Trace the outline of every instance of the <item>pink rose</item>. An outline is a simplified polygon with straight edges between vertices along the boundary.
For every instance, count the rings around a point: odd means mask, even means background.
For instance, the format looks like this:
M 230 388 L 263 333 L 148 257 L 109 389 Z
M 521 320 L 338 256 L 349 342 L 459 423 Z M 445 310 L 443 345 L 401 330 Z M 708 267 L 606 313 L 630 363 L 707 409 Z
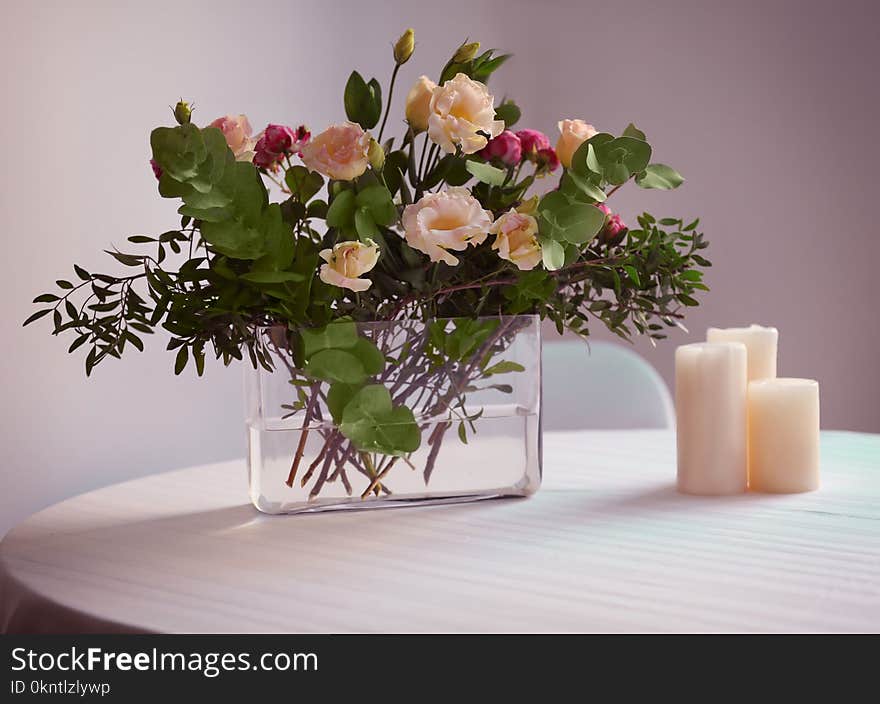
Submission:
M 541 150 L 549 149 L 551 145 L 549 138 L 543 133 L 539 131 L 530 129 L 524 129 L 516 132 L 517 137 L 519 137 L 521 143 L 523 155 L 531 161 L 535 160 L 537 153 Z
M 362 175 L 369 164 L 368 154 L 370 145 L 370 135 L 354 122 L 344 122 L 329 127 L 323 132 L 308 141 L 301 150 L 302 160 L 307 167 L 332 179 L 349 181 Z
M 619 214 L 615 213 L 605 204 L 597 204 L 596 207 L 606 215 L 606 221 L 599 235 L 600 240 L 607 244 L 614 244 L 622 239 L 628 229 Z
M 253 161 L 255 140 L 252 136 L 252 128 L 246 116 L 242 114 L 237 116 L 233 115 L 227 115 L 216 119 L 208 126 L 220 129 L 223 134 L 230 149 L 238 161 Z
M 284 157 L 284 151 L 277 152 L 269 148 L 269 141 L 264 133 L 256 143 L 255 152 L 253 162 L 255 166 L 271 171 L 276 171 L 280 162 Z
M 269 151 L 278 154 L 283 154 L 290 151 L 292 145 L 296 138 L 295 132 L 289 127 L 283 125 L 269 124 L 265 129 L 260 141 L 264 141 L 264 148 Z
M 546 169 L 549 173 L 554 171 L 559 167 L 560 162 L 555 150 L 551 147 L 538 150 L 536 157 L 536 163 L 539 168 Z
M 457 265 L 460 261 L 447 250 L 463 251 L 471 244 L 481 244 L 487 237 L 488 228 L 492 225 L 492 215 L 473 197 L 468 189 L 463 187 L 452 187 L 440 192 L 427 194 L 417 202 L 406 207 L 402 218 L 406 240 L 411 247 L 428 255 L 432 262 L 442 261 L 451 266 Z
M 150 164 L 155 177 L 158 181 L 161 178 L 163 171 L 156 161 L 152 157 L 149 161 Z
M 487 145 L 477 154 L 488 161 L 493 159 L 497 159 L 508 166 L 514 166 L 520 163 L 522 155 L 522 149 L 520 139 L 516 134 L 508 130 L 504 130 L 501 134 L 489 141 Z

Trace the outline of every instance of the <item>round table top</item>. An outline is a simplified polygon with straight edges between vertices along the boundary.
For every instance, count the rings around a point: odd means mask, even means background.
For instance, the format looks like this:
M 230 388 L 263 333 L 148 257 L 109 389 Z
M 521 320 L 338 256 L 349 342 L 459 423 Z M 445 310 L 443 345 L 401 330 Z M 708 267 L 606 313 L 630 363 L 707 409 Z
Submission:
M 442 506 L 290 516 L 262 516 L 248 503 L 244 461 L 200 466 L 134 480 L 75 497 L 34 515 L 9 533 L 0 546 L 0 629 L 7 632 L 77 632 L 102 631 L 195 632 L 872 631 L 880 630 L 880 435 L 822 433 L 822 490 L 798 495 L 681 496 L 674 490 L 674 434 L 663 431 L 545 433 L 544 486 L 534 497 Z

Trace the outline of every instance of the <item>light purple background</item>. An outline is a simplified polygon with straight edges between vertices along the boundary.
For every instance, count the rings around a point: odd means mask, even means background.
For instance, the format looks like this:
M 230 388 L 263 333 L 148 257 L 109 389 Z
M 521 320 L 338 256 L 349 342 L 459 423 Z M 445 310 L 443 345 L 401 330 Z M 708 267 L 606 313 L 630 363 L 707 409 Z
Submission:
M 634 119 L 656 146 L 655 158 L 676 166 L 689 181 L 672 195 L 624 188 L 612 202 L 630 221 L 641 207 L 662 215 L 701 216 L 715 264 L 707 280 L 713 290 L 687 320 L 691 334 L 675 334 L 657 349 L 637 346 L 671 382 L 674 346 L 703 338 L 706 327 L 761 323 L 780 328 L 780 374 L 820 379 L 824 427 L 880 431 L 880 340 L 874 283 L 880 255 L 874 204 L 877 200 L 878 6 L 876 2 L 500 2 L 163 2 L 4 2 L 0 35 L 5 127 L 0 198 L 5 236 L 0 294 L 4 329 L 3 480 L 0 495 L 0 532 L 34 509 L 81 490 L 126 477 L 243 454 L 241 369 L 210 368 L 205 379 L 173 378 L 163 340 L 152 340 L 145 354 L 101 366 L 90 381 L 84 380 L 81 355 L 66 356 L 68 340 L 50 339 L 45 325 L 21 330 L 31 299 L 77 262 L 93 270 L 113 264 L 100 250 L 132 234 L 160 232 L 175 224 L 174 205 L 158 199 L 148 163 L 148 130 L 171 119 L 168 107 L 181 95 L 196 102 L 199 123 L 228 112 L 247 112 L 257 130 L 271 120 L 320 128 L 343 117 L 341 92 L 352 67 L 388 82 L 391 41 L 409 25 L 417 30 L 418 52 L 402 72 L 398 101 L 419 73 L 436 74 L 452 49 L 466 36 L 517 54 L 492 82 L 495 94 L 515 97 L 525 110 L 522 125 L 554 132 L 557 118 L 578 117 L 615 132 Z

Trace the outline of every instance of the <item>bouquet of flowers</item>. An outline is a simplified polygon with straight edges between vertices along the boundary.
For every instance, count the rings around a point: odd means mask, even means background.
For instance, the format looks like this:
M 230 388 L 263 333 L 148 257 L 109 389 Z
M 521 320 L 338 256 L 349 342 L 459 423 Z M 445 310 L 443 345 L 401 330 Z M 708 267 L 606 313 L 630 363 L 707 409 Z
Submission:
M 93 273 L 76 264 L 74 280 L 57 280 L 58 291 L 36 296 L 41 307 L 24 324 L 51 315 L 55 334 L 73 333 L 69 351 L 84 347 L 86 374 L 103 360 L 143 346 L 143 337 L 161 327 L 170 334 L 177 375 L 191 362 L 200 376 L 209 352 L 225 364 L 248 357 L 254 368 L 275 369 L 282 362 L 292 387 L 286 415 L 300 419 L 302 441 L 296 443 L 286 483 L 293 487 L 310 427 L 324 421 L 309 471 L 299 477 L 303 487 L 316 473 L 324 479 L 309 494 L 316 498 L 325 482 L 338 480 L 351 493 L 347 469 L 364 475 L 366 497 L 390 491 L 382 479 L 399 458 L 410 464 L 418 448 L 430 446 L 423 477 L 428 482 L 444 430 L 458 421 L 464 443 L 478 413 L 463 398 L 481 380 L 491 378 L 494 390 L 506 391 L 496 378 L 523 370 L 518 363 L 500 360 L 524 314 L 537 315 L 585 337 L 594 318 L 625 339 L 639 333 L 660 340 L 666 327 L 676 326 L 701 289 L 705 242 L 696 221 L 640 215 L 636 227 L 627 227 L 607 203 L 629 181 L 644 189 L 676 189 L 684 180 L 673 168 L 654 161 L 646 135 L 630 123 L 620 135 L 599 131 L 581 119 L 561 119 L 556 143 L 536 129 L 516 129 L 521 109 L 511 100 L 496 101 L 486 84 L 509 57 L 467 42 L 458 48 L 436 77 L 419 76 L 407 94 L 401 135 L 385 136 L 399 72 L 413 55 L 415 35 L 408 29 L 395 44 L 386 101 L 380 83 L 352 71 L 342 95 L 346 119 L 315 134 L 303 125 L 270 124 L 256 136 L 245 115 L 227 115 L 199 128 L 188 103 L 180 101 L 173 110 L 176 126 L 153 129 L 150 140 L 159 196 L 178 202 L 179 226 L 155 236 L 137 235 L 128 238 L 141 252 L 107 251 L 129 274 Z M 425 443 L 425 417 L 434 422 Z

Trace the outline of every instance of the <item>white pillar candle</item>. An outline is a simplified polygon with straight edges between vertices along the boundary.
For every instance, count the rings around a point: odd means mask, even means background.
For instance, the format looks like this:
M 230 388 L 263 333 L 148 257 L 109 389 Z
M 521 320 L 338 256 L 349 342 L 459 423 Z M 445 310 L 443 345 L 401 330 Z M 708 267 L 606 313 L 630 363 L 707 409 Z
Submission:
M 675 358 L 675 393 L 676 397 L 678 490 L 688 494 L 721 495 L 745 492 L 747 484 L 746 418 L 747 394 L 747 352 L 744 344 L 736 342 L 687 344 L 677 348 Z
M 740 342 L 746 345 L 748 356 L 748 380 L 775 378 L 777 373 L 777 355 L 778 333 L 777 328 L 752 325 L 746 328 L 709 328 L 707 332 L 707 342 Z
M 819 486 L 819 440 L 820 418 L 818 381 L 808 379 L 778 378 L 751 382 L 748 388 L 749 426 L 749 487 L 752 491 L 778 493 L 795 493 L 816 490 Z

